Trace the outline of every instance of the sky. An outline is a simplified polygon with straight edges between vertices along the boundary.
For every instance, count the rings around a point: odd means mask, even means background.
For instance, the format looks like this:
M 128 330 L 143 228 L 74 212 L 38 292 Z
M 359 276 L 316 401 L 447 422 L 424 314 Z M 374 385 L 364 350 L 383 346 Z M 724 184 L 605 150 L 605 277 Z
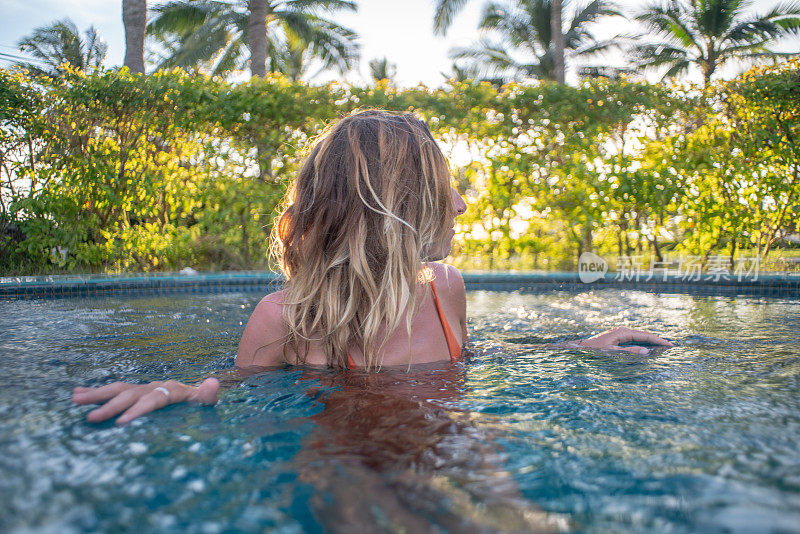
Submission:
M 416 86 L 421 83 L 431 87 L 441 86 L 446 78 L 441 74 L 451 71 L 452 60 L 447 56 L 453 47 L 472 45 L 480 36 L 477 25 L 482 7 L 488 0 L 472 0 L 456 19 L 445 37 L 435 36 L 432 30 L 434 0 L 360 0 L 358 13 L 337 13 L 332 18 L 338 22 L 353 29 L 360 35 L 361 59 L 359 71 L 347 74 L 347 81 L 358 84 L 369 82 L 369 59 L 386 57 L 397 66 L 396 84 L 402 87 Z M 124 35 L 121 12 L 121 0 L 0 0 L 0 53 L 20 55 L 15 43 L 36 28 L 70 16 L 81 31 L 93 24 L 108 44 L 106 66 L 122 65 L 124 53 Z M 609 19 L 595 28 L 599 38 L 635 30 L 634 26 L 620 19 Z M 627 13 L 645 4 L 647 0 L 618 0 L 617 4 Z M 753 0 L 752 5 L 757 12 L 763 12 L 777 3 L 771 0 Z M 781 43 L 780 50 L 800 51 L 800 37 Z M 598 59 L 595 63 L 621 65 L 622 57 L 618 54 Z M 323 73 L 312 82 L 323 82 L 339 76 Z M 722 76 L 734 74 L 742 69 L 732 66 Z M 11 63 L 0 55 L 0 66 L 7 67 Z

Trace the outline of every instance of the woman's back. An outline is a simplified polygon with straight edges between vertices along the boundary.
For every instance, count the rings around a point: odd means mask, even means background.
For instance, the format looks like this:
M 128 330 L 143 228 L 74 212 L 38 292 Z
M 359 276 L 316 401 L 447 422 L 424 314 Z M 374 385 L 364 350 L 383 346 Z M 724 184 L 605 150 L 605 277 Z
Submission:
M 406 328 L 399 328 L 386 340 L 380 360 L 383 366 L 404 366 L 412 364 L 449 360 L 467 340 L 466 325 L 466 299 L 463 280 L 456 268 L 436 263 L 429 263 L 434 282 L 425 284 L 424 290 L 419 292 L 421 303 L 412 318 L 410 340 Z M 288 334 L 288 327 L 283 319 L 284 291 L 279 291 L 264 298 L 254 311 L 243 334 L 236 360 L 237 367 L 258 366 L 272 366 L 301 361 L 313 365 L 326 366 L 330 363 L 321 344 L 312 340 L 309 344 L 307 353 L 300 358 L 288 351 L 284 352 L 285 339 Z M 365 366 L 365 359 L 359 347 L 354 344 L 348 351 L 353 363 L 359 367 Z M 446 336 L 446 328 L 451 330 L 458 349 L 453 349 Z M 439 309 L 445 317 L 443 322 L 439 314 Z M 405 314 L 399 323 L 405 324 Z M 434 287 L 438 298 L 434 298 Z

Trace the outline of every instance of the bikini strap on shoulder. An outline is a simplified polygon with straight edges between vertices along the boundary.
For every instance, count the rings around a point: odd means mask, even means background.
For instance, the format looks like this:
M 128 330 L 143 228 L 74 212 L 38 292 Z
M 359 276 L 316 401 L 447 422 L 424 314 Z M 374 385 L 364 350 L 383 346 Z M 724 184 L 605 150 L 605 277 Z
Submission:
M 445 336 L 451 361 L 452 362 L 456 361 L 461 357 L 462 349 L 455 336 L 447 320 L 438 297 L 434 281 L 430 282 L 435 304 Z

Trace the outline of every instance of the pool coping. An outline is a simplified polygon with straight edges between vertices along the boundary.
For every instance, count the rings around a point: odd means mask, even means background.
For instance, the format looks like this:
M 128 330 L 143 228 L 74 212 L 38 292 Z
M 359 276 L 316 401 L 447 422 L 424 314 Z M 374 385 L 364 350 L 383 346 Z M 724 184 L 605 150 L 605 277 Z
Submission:
M 654 276 L 625 276 L 619 273 L 608 273 L 592 283 L 583 283 L 576 272 L 464 272 L 463 276 L 467 290 L 517 291 L 534 292 L 558 290 L 569 291 L 583 291 L 607 288 L 626 289 L 660 293 L 684 293 L 704 295 L 745 295 L 761 297 L 800 298 L 800 274 L 763 274 L 756 277 L 738 277 L 716 273 L 697 275 L 690 277 L 666 274 Z M 112 275 L 65 275 L 0 277 L 0 299 L 40 299 L 114 295 L 125 296 L 138 296 L 235 292 L 255 292 L 268 293 L 280 287 L 284 278 L 277 273 L 261 271 L 227 272 L 186 274 L 176 273 L 147 273 Z

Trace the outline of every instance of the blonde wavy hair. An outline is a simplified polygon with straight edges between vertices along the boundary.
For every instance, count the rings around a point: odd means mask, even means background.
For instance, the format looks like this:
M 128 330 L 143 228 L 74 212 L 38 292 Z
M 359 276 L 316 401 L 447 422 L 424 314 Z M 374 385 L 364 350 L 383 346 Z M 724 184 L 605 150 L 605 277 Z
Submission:
M 320 341 L 330 366 L 346 367 L 348 348 L 358 346 L 364 355 L 367 370 L 380 368 L 384 344 L 397 329 L 406 310 L 406 329 L 410 335 L 412 317 L 421 301 L 418 297 L 425 265 L 445 240 L 455 216 L 455 209 L 450 191 L 450 174 L 447 162 L 426 125 L 412 114 L 394 114 L 380 110 L 363 110 L 346 117 L 327 127 L 314 142 L 285 198 L 285 209 L 276 221 L 273 231 L 273 251 L 286 279 L 283 315 L 289 329 L 289 338 L 283 350 L 292 349 L 299 361 L 304 361 L 311 341 Z

